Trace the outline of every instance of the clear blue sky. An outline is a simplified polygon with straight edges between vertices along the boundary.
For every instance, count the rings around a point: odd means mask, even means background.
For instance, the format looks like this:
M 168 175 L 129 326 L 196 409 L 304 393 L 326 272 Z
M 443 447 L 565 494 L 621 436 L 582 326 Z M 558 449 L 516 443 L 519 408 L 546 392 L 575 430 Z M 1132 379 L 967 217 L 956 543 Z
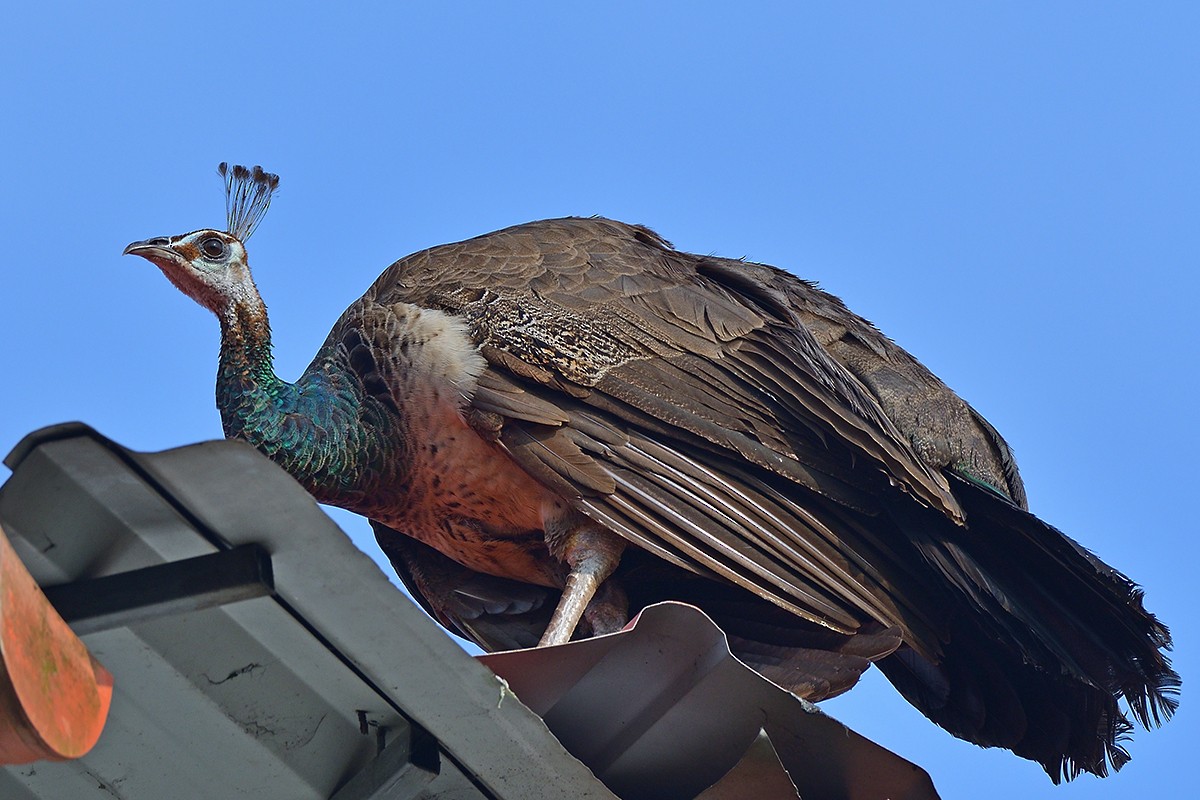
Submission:
M 815 279 L 883 328 L 986 414 L 1015 447 L 1036 511 L 1145 585 L 1148 605 L 1173 627 L 1184 686 L 1182 710 L 1167 728 L 1135 737 L 1132 762 L 1119 776 L 1053 788 L 1035 764 L 954 741 L 905 705 L 878 676 L 827 708 L 832 715 L 928 769 L 946 798 L 1181 796 L 1194 790 L 1194 750 L 1200 734 L 1190 690 L 1196 671 L 1196 299 L 1200 292 L 1200 6 L 1192 3 L 985 3 L 855 4 L 852 11 L 815 10 L 799 3 L 431 3 L 364 12 L 333 10 L 333 3 L 239 4 L 23 4 L 9 8 L 0 36 L 0 139 L 5 157 L 0 225 L 5 251 L 0 303 L 5 335 L 0 452 L 36 427 L 77 418 L 134 449 L 156 450 L 221 436 L 212 390 L 219 333 L 211 316 L 175 290 L 147 261 L 119 255 L 128 241 L 224 224 L 217 161 L 259 163 L 282 175 L 282 191 L 250 245 L 252 265 L 272 314 L 279 372 L 289 380 L 300 373 L 338 315 L 388 263 L 412 251 L 540 217 L 599 214 L 649 225 L 684 249 L 766 261 Z M 338 516 L 364 548 L 374 548 L 363 524 Z

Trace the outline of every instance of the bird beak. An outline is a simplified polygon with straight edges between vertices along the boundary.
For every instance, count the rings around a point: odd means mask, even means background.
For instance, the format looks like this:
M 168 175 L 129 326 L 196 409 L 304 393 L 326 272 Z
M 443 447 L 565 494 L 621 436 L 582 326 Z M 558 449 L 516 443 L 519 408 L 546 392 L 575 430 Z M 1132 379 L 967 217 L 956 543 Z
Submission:
M 170 239 L 166 237 L 156 237 L 131 243 L 123 250 L 123 255 L 131 254 L 140 256 L 156 263 L 164 261 L 173 261 L 178 260 L 179 256 L 170 246 Z

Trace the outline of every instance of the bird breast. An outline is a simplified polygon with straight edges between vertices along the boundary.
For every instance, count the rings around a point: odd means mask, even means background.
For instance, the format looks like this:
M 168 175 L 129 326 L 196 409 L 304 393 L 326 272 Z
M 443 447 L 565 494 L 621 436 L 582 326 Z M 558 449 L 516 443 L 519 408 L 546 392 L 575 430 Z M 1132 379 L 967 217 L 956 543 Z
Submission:
M 557 497 L 522 470 L 497 444 L 484 438 L 467 422 L 464 415 L 479 375 L 487 367 L 460 318 L 434 310 L 401 303 L 365 309 L 361 335 L 372 344 L 374 367 L 388 387 L 399 416 L 394 434 L 403 439 L 406 464 L 403 485 L 383 494 L 383 502 L 362 513 L 437 549 L 470 569 L 502 577 L 549 586 L 562 586 L 561 568 L 545 547 L 542 509 Z
M 501 577 L 548 586 L 562 586 L 563 575 L 559 563 L 549 555 L 544 539 L 542 509 L 555 500 L 554 494 L 528 476 L 497 445 L 482 438 L 464 419 L 458 408 L 444 403 L 422 407 L 410 405 L 409 425 L 412 460 L 404 501 L 380 521 L 421 541 L 471 569 Z

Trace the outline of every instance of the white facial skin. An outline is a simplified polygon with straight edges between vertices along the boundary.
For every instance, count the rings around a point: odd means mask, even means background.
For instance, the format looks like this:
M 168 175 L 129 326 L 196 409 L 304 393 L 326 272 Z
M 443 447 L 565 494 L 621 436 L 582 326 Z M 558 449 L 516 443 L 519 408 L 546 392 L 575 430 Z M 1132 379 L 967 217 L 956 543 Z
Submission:
M 228 233 L 209 229 L 203 229 L 179 236 L 154 238 L 130 244 L 123 253 L 138 255 L 154 263 L 177 288 L 220 317 L 226 317 L 237 305 L 260 305 L 261 301 L 249 270 L 245 248 L 239 240 Z

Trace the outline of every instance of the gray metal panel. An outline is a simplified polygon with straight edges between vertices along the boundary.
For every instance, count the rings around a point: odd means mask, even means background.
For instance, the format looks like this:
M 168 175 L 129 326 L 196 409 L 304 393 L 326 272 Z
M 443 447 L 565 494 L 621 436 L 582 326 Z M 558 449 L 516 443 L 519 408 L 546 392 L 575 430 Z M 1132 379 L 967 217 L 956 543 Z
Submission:
M 764 730 L 771 743 L 750 760 L 760 768 L 777 755 L 792 783 L 806 800 L 938 800 L 932 781 L 924 770 L 860 736 L 812 705 L 763 678 L 734 657 L 720 628 L 696 607 L 670 602 L 647 607 L 625 631 L 561 646 L 486 655 L 480 659 L 508 681 L 513 692 L 542 717 L 559 739 L 613 789 L 629 800 L 689 800 L 720 781 L 727 796 L 740 784 L 746 797 L 759 797 L 766 775 L 749 767 L 737 770 Z M 776 797 L 795 797 L 785 781 L 778 781 Z
M 93 753 L 76 762 L 10 768 L 0 772 L 0 797 L 81 798 L 328 798 L 375 757 L 375 738 L 360 733 L 358 710 L 366 710 L 371 723 L 401 731 L 412 718 L 436 737 L 443 752 L 441 771 L 420 797 L 609 798 L 613 797 L 487 669 L 466 655 L 388 581 L 292 479 L 249 447 L 235 442 L 214 442 L 151 455 L 131 454 L 79 425 L 59 428 L 23 442 L 9 459 L 15 473 L 0 491 L 0 520 L 29 569 L 43 585 L 101 576 L 208 553 L 233 544 L 259 543 L 271 553 L 278 595 L 92 633 L 83 639 L 116 676 L 116 689 L 109 724 Z
M 206 443 L 136 458 L 165 488 L 197 514 L 199 520 L 234 545 L 258 541 L 272 552 L 278 593 L 411 718 L 430 732 L 489 789 L 500 796 L 527 798 L 606 798 L 614 796 L 548 732 L 543 721 L 514 699 L 491 671 L 471 658 L 393 586 L 376 564 L 350 541 L 295 481 L 249 446 L 237 441 Z M 255 513 L 203 500 L 235 494 L 246 480 L 256 485 Z

